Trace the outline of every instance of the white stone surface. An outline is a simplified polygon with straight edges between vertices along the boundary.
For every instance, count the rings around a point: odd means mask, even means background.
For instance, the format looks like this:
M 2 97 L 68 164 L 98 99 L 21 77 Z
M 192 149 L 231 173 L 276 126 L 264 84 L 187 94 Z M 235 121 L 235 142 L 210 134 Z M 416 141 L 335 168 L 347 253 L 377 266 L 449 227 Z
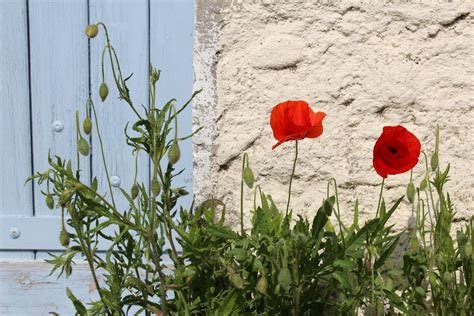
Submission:
M 272 196 L 283 211 L 286 204 L 288 182 L 294 154 L 294 143 L 287 143 L 272 151 L 271 146 L 275 143 L 269 123 L 272 106 L 288 99 L 305 99 L 314 110 L 326 112 L 323 137 L 313 140 L 308 139 L 301 141 L 291 206 L 296 214 L 313 216 L 325 195 L 327 181 L 332 177 L 337 178 L 343 216 L 347 222 L 352 218 L 354 201 L 359 198 L 361 216 L 374 216 L 381 179 L 372 168 L 372 148 L 384 125 L 403 125 L 420 138 L 423 150 L 429 153 L 433 150 L 434 128 L 438 123 L 441 130 L 441 165 L 451 162 L 451 180 L 448 187 L 457 210 L 456 218 L 462 220 L 474 214 L 474 149 L 472 143 L 474 136 L 474 2 L 452 2 L 430 1 L 403 2 L 359 1 L 198 1 L 195 58 L 196 87 L 205 91 L 194 104 L 194 123 L 205 127 L 201 136 L 195 138 L 195 191 L 198 201 L 214 196 L 226 202 L 229 213 L 229 224 L 237 226 L 240 195 L 240 173 L 242 153 L 247 152 L 259 185 Z M 390 177 L 386 181 L 386 197 L 389 202 L 404 194 L 409 177 L 409 173 Z M 411 214 L 411 207 L 404 202 L 394 217 L 397 228 L 406 227 Z M 250 222 L 253 192 L 245 189 L 246 224 Z M 425 166 L 420 162 L 414 170 L 415 185 L 419 183 Z

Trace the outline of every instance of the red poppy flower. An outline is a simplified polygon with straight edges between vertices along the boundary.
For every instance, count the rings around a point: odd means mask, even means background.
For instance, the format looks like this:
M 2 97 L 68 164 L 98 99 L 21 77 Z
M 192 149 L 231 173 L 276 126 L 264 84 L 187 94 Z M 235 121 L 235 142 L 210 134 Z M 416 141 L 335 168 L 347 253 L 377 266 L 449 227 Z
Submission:
M 381 135 L 376 142 L 373 151 L 373 165 L 377 173 L 385 179 L 389 174 L 394 175 L 406 172 L 413 168 L 418 162 L 421 149 L 421 144 L 417 137 L 399 124 L 398 126 L 385 126 Z
M 270 121 L 274 136 L 279 142 L 272 147 L 273 149 L 287 141 L 294 140 L 298 140 L 306 138 L 317 138 L 322 134 L 323 130 L 322 121 L 326 114 L 322 112 L 314 112 L 305 101 L 286 101 L 277 105 L 272 109 Z

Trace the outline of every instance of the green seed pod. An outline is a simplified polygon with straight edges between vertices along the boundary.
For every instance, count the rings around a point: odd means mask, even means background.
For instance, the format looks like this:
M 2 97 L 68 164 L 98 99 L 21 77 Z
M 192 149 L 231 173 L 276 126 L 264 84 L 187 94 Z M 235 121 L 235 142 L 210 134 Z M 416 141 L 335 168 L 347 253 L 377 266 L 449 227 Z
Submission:
M 291 274 L 288 268 L 287 267 L 283 267 L 280 271 L 278 275 L 278 278 L 279 286 L 280 284 L 283 288 L 287 289 L 290 287 L 291 283 Z
M 60 244 L 64 247 L 68 247 L 70 242 L 70 239 L 69 234 L 65 229 L 61 230 L 59 238 L 60 242 Z
M 83 128 L 84 134 L 85 132 L 88 136 L 91 132 L 92 128 L 92 122 L 90 118 L 88 117 L 87 116 L 83 122 Z
M 102 82 L 99 88 L 99 95 L 103 103 L 105 101 L 108 95 L 109 91 L 107 84 L 104 82 Z
M 437 169 L 439 162 L 438 154 L 436 151 L 431 157 L 431 167 L 432 171 L 435 171 Z
M 161 191 L 161 186 L 157 178 L 155 178 L 152 180 L 151 187 L 153 197 L 155 197 L 159 195 Z
M 253 185 L 255 180 L 254 175 L 252 171 L 249 167 L 245 167 L 243 171 L 243 178 L 245 183 L 249 188 L 253 188 Z
M 48 208 L 51 210 L 54 208 L 54 200 L 53 198 L 49 193 L 46 197 L 45 201 Z
M 94 24 L 91 24 L 87 26 L 85 30 L 85 33 L 87 37 L 92 38 L 96 37 L 96 36 L 98 33 L 98 25 Z
M 419 187 L 420 191 L 424 191 L 425 190 L 427 186 L 427 182 L 426 178 L 424 179 L 420 182 L 420 183 Z
M 406 194 L 408 199 L 410 203 L 413 203 L 415 195 L 415 187 L 413 183 L 414 182 L 410 182 L 407 187 L 407 189 Z
M 172 165 L 176 164 L 179 161 L 180 157 L 180 149 L 178 143 L 175 142 L 169 147 L 168 154 L 169 163 Z
M 256 286 L 257 291 L 263 294 L 267 294 L 266 293 L 268 287 L 268 283 L 265 277 L 263 276 L 258 280 L 257 284 L 257 288 Z
M 90 148 L 88 143 L 85 139 L 81 137 L 78 141 L 78 143 L 77 144 L 79 153 L 84 156 L 88 156 L 90 151 Z
M 131 189 L 131 197 L 133 200 L 137 197 L 139 192 L 139 188 L 137 184 L 135 183 L 134 183 Z

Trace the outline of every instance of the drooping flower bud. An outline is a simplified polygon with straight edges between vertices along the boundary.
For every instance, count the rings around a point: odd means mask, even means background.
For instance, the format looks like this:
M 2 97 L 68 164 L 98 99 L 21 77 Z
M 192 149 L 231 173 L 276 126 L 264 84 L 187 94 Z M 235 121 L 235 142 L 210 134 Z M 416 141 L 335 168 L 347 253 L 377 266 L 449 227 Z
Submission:
M 84 138 L 80 137 L 77 144 L 79 153 L 84 156 L 88 156 L 90 151 L 90 148 L 88 143 Z
M 134 183 L 131 189 L 131 197 L 133 200 L 138 196 L 139 190 L 138 185 L 135 183 Z
M 99 95 L 103 103 L 105 101 L 108 95 L 109 91 L 107 84 L 104 82 L 102 82 L 99 88 Z
M 263 294 L 267 294 L 266 293 L 268 287 L 268 283 L 265 277 L 263 276 L 258 280 L 257 285 L 257 291 Z
M 415 195 L 415 187 L 413 183 L 413 182 L 410 181 L 409 185 L 408 183 L 406 194 L 408 199 L 410 203 L 413 203 Z
M 253 185 L 255 180 L 254 175 L 251 169 L 248 166 L 244 168 L 243 173 L 243 178 L 245 183 L 249 188 L 253 188 Z
M 70 240 L 69 233 L 64 229 L 62 230 L 61 230 L 59 238 L 60 242 L 60 244 L 64 247 L 68 247 L 70 242 Z
M 424 179 L 420 182 L 420 183 L 419 187 L 420 191 L 424 191 L 425 190 L 427 186 L 427 182 L 426 178 Z
M 279 285 L 285 289 L 287 289 L 290 287 L 291 283 L 291 275 L 290 271 L 287 267 L 283 267 L 278 274 L 278 281 Z
M 54 208 L 54 200 L 52 196 L 50 195 L 52 194 L 47 194 L 45 201 L 48 208 L 51 210 Z
M 157 178 L 154 178 L 152 181 L 151 185 L 151 189 L 153 197 L 155 197 L 159 195 L 161 191 L 161 186 Z
M 244 281 L 239 274 L 238 274 L 230 267 L 227 268 L 230 280 L 233 286 L 239 289 L 243 288 L 244 284 Z
M 90 118 L 88 117 L 86 117 L 83 123 L 83 127 L 84 133 L 86 133 L 88 136 L 91 132 L 92 128 L 92 122 Z
M 175 164 L 179 161 L 180 157 L 180 149 L 178 143 L 174 142 L 169 148 L 168 153 L 168 159 L 170 164 L 173 165 Z
M 91 24 L 87 26 L 85 30 L 85 33 L 87 37 L 92 38 L 96 37 L 96 34 L 97 36 L 99 30 L 98 29 L 98 25 L 96 24 Z

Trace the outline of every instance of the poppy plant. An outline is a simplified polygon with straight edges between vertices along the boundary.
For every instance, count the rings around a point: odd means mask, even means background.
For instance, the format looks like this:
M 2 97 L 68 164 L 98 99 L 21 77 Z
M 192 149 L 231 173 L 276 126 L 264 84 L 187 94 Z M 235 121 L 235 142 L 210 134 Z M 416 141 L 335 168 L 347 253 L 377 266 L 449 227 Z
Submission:
M 278 104 L 272 109 L 270 120 L 270 124 L 272 128 L 274 137 L 277 139 L 278 143 L 271 148 L 274 149 L 286 141 L 295 140 L 300 140 L 306 138 L 317 138 L 322 134 L 323 130 L 322 122 L 326 114 L 322 112 L 314 112 L 309 106 L 307 102 L 299 100 L 293 101 L 289 100 Z
M 402 126 L 398 125 L 399 126 L 385 126 L 381 135 L 376 142 L 373 151 L 373 165 L 375 170 L 381 177 L 386 178 L 389 174 L 392 175 L 400 174 L 408 171 L 415 167 L 418 162 L 421 149 L 421 144 L 417 137 Z

